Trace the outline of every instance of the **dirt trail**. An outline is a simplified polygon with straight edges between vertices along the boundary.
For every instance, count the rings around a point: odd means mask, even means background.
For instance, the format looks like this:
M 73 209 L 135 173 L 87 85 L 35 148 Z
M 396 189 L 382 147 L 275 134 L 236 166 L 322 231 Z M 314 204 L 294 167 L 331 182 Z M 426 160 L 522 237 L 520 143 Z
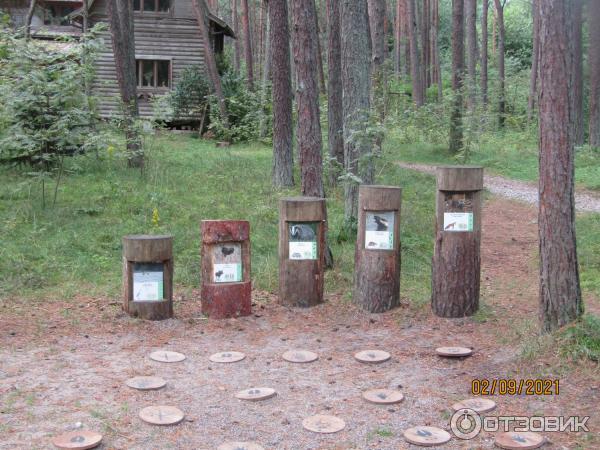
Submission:
M 490 175 L 486 173 L 484 176 L 484 184 L 485 188 L 495 195 L 532 204 L 537 205 L 538 201 L 538 188 L 537 184 L 510 179 L 495 175 Z M 592 192 L 578 190 L 575 195 L 576 199 L 576 210 L 582 212 L 591 212 L 600 213 L 600 195 Z M 400 167 L 418 171 L 424 173 L 435 175 L 436 166 L 430 165 L 411 163 L 397 162 Z

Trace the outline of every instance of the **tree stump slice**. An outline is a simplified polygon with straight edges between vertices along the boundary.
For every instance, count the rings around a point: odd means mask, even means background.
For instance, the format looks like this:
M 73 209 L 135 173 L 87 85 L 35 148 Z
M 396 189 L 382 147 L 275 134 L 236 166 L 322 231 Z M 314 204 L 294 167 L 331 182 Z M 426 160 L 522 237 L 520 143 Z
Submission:
M 158 362 L 169 363 L 173 363 L 180 362 L 186 359 L 186 356 L 183 354 L 178 352 L 161 350 L 153 352 L 149 355 L 150 359 Z
M 345 428 L 345 424 L 344 420 L 334 416 L 326 415 L 316 415 L 307 418 L 303 420 L 302 424 L 305 429 L 312 432 L 326 434 L 335 433 L 340 431 Z
M 360 185 L 359 192 L 358 230 L 355 253 L 354 301 L 362 308 L 372 313 L 379 313 L 387 311 L 398 306 L 400 301 L 400 269 L 401 265 L 400 246 L 400 215 L 402 190 L 397 187 Z
M 494 442 L 497 447 L 509 450 L 516 450 L 521 449 L 528 450 L 541 447 L 546 441 L 542 435 L 534 432 L 503 432 L 497 434 Z
M 253 442 L 242 442 L 236 441 L 238 442 L 227 442 L 219 446 L 217 450 L 264 450 L 264 447 L 260 446 L 260 445 Z
M 148 376 L 139 376 L 128 379 L 125 384 L 131 388 L 143 391 L 150 390 L 157 390 L 162 388 L 166 385 L 166 381 L 160 377 Z
M 82 450 L 91 449 L 98 446 L 101 443 L 103 436 L 97 432 L 84 430 L 74 431 L 65 433 L 55 437 L 52 441 L 53 445 L 59 449 Z
M 184 417 L 184 413 L 176 407 L 160 405 L 161 406 L 150 406 L 142 409 L 139 413 L 139 417 L 145 422 L 154 425 L 166 426 L 171 425 L 175 425 L 183 421 Z
M 230 351 L 228 352 L 224 352 L 216 353 L 210 356 L 209 360 L 216 363 L 233 363 L 241 361 L 247 356 L 243 353 L 235 351 Z
M 358 352 L 353 356 L 359 361 L 365 363 L 369 363 L 374 364 L 381 363 L 387 361 L 391 359 L 391 355 L 387 352 L 378 350 L 367 350 Z
M 453 358 L 458 358 L 470 356 L 472 355 L 473 351 L 472 349 L 465 347 L 436 347 L 436 353 L 440 356 Z
M 282 355 L 283 359 L 289 362 L 296 363 L 309 363 L 318 360 L 318 355 L 313 352 L 305 350 L 291 350 L 286 352 Z
M 364 392 L 362 396 L 367 401 L 371 403 L 386 405 L 399 403 L 403 401 L 404 395 L 400 391 L 389 389 L 372 389 Z
M 453 410 L 457 411 L 463 409 L 470 409 L 478 413 L 484 413 L 489 412 L 495 409 L 496 403 L 492 400 L 485 398 L 470 398 L 458 402 L 452 405 Z
M 271 388 L 262 387 L 260 388 L 252 388 L 240 391 L 234 395 L 235 397 L 242 400 L 255 401 L 259 401 L 268 399 L 273 397 L 276 395 L 276 391 Z
M 406 430 L 403 435 L 406 441 L 414 445 L 430 447 L 441 445 L 450 441 L 451 435 L 444 430 L 436 427 L 426 426 L 417 426 Z

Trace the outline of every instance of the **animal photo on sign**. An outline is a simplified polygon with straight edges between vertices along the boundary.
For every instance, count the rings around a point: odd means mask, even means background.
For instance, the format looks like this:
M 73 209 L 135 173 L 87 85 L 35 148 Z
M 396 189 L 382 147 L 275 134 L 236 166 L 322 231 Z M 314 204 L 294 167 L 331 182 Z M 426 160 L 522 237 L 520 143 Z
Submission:
M 445 194 L 445 212 L 473 212 L 472 193 L 455 193 L 449 192 Z
M 316 223 L 294 223 L 289 225 L 289 242 L 310 242 L 316 240 Z
M 389 250 L 393 248 L 394 224 L 394 211 L 379 211 L 377 212 L 367 212 L 365 216 L 365 248 L 368 249 Z
M 217 283 L 236 282 L 242 281 L 242 265 L 241 244 L 239 243 L 228 243 L 215 246 L 213 252 L 213 281 Z

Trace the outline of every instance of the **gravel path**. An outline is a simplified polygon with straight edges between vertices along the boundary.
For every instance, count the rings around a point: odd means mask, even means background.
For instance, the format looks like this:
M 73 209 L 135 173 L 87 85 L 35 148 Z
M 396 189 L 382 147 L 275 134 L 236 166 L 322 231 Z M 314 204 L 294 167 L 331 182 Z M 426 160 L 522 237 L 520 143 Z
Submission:
M 484 174 L 484 187 L 493 194 L 507 198 L 522 201 L 531 204 L 537 205 L 538 201 L 538 186 L 532 183 L 509 179 L 500 176 Z M 584 191 L 580 191 L 576 193 L 576 210 L 580 212 L 591 212 L 600 213 L 600 195 Z M 397 162 L 400 167 L 434 175 L 436 170 L 436 166 L 420 164 Z

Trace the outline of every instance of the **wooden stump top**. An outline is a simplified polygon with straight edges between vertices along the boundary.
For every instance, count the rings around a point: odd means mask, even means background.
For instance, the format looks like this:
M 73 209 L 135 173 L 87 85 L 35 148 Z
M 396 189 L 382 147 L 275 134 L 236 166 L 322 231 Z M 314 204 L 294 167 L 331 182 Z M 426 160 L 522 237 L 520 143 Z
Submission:
M 395 186 L 371 185 L 359 185 L 359 204 L 363 210 L 382 211 L 398 211 L 401 207 L 401 202 L 402 188 Z
M 131 387 L 131 388 L 144 391 L 147 390 L 156 390 L 160 389 L 166 385 L 166 381 L 160 377 L 148 376 L 138 376 L 129 379 L 125 382 L 127 386 Z
M 334 416 L 326 415 L 316 415 L 304 419 L 302 423 L 304 428 L 310 431 L 318 433 L 322 433 L 326 434 L 339 432 L 345 428 L 345 424 L 344 420 Z
M 275 396 L 276 394 L 276 390 L 271 388 L 265 387 L 260 387 L 258 388 L 252 388 L 241 391 L 235 394 L 235 397 L 242 400 L 255 401 L 265 400 Z
M 61 449 L 82 450 L 89 449 L 96 447 L 102 442 L 102 435 L 92 431 L 81 430 L 79 431 L 74 431 L 65 433 L 55 437 L 52 441 L 53 445 L 58 448 Z
M 129 235 L 122 238 L 123 246 L 123 255 L 126 260 L 134 262 L 161 262 L 171 260 L 173 256 L 172 246 L 174 238 L 170 235 Z
M 381 404 L 386 405 L 399 403 L 403 401 L 404 395 L 400 391 L 389 389 L 374 389 L 363 392 L 363 397 L 366 401 L 377 404 Z
M 533 449 L 541 447 L 545 442 L 545 438 L 540 434 L 533 432 L 502 432 L 497 435 L 495 439 L 495 445 L 501 448 L 510 450 L 525 449 Z
M 155 425 L 174 425 L 183 421 L 184 417 L 184 413 L 177 407 L 160 405 L 161 406 L 151 406 L 144 408 L 139 412 L 139 416 L 144 422 Z
M 286 197 L 280 199 L 280 215 L 283 220 L 288 221 L 305 221 L 303 222 L 320 221 L 325 220 L 326 213 L 325 204 L 326 202 L 324 198 L 314 197 Z
M 250 225 L 248 221 L 240 220 L 201 220 L 201 226 L 202 242 L 205 244 L 210 244 L 224 242 L 228 242 L 245 241 L 250 239 Z
M 436 171 L 437 173 L 437 189 L 443 191 L 456 191 L 460 192 L 469 191 L 478 191 L 483 189 L 483 167 L 479 166 L 438 166 Z
M 470 398 L 458 402 L 452 405 L 452 408 L 456 411 L 463 409 L 470 409 L 478 413 L 483 413 L 491 411 L 496 408 L 496 404 L 493 400 L 485 398 Z
M 410 443 L 420 446 L 438 446 L 450 441 L 451 435 L 444 430 L 436 427 L 426 426 L 419 426 L 407 429 L 404 433 L 404 438 Z

